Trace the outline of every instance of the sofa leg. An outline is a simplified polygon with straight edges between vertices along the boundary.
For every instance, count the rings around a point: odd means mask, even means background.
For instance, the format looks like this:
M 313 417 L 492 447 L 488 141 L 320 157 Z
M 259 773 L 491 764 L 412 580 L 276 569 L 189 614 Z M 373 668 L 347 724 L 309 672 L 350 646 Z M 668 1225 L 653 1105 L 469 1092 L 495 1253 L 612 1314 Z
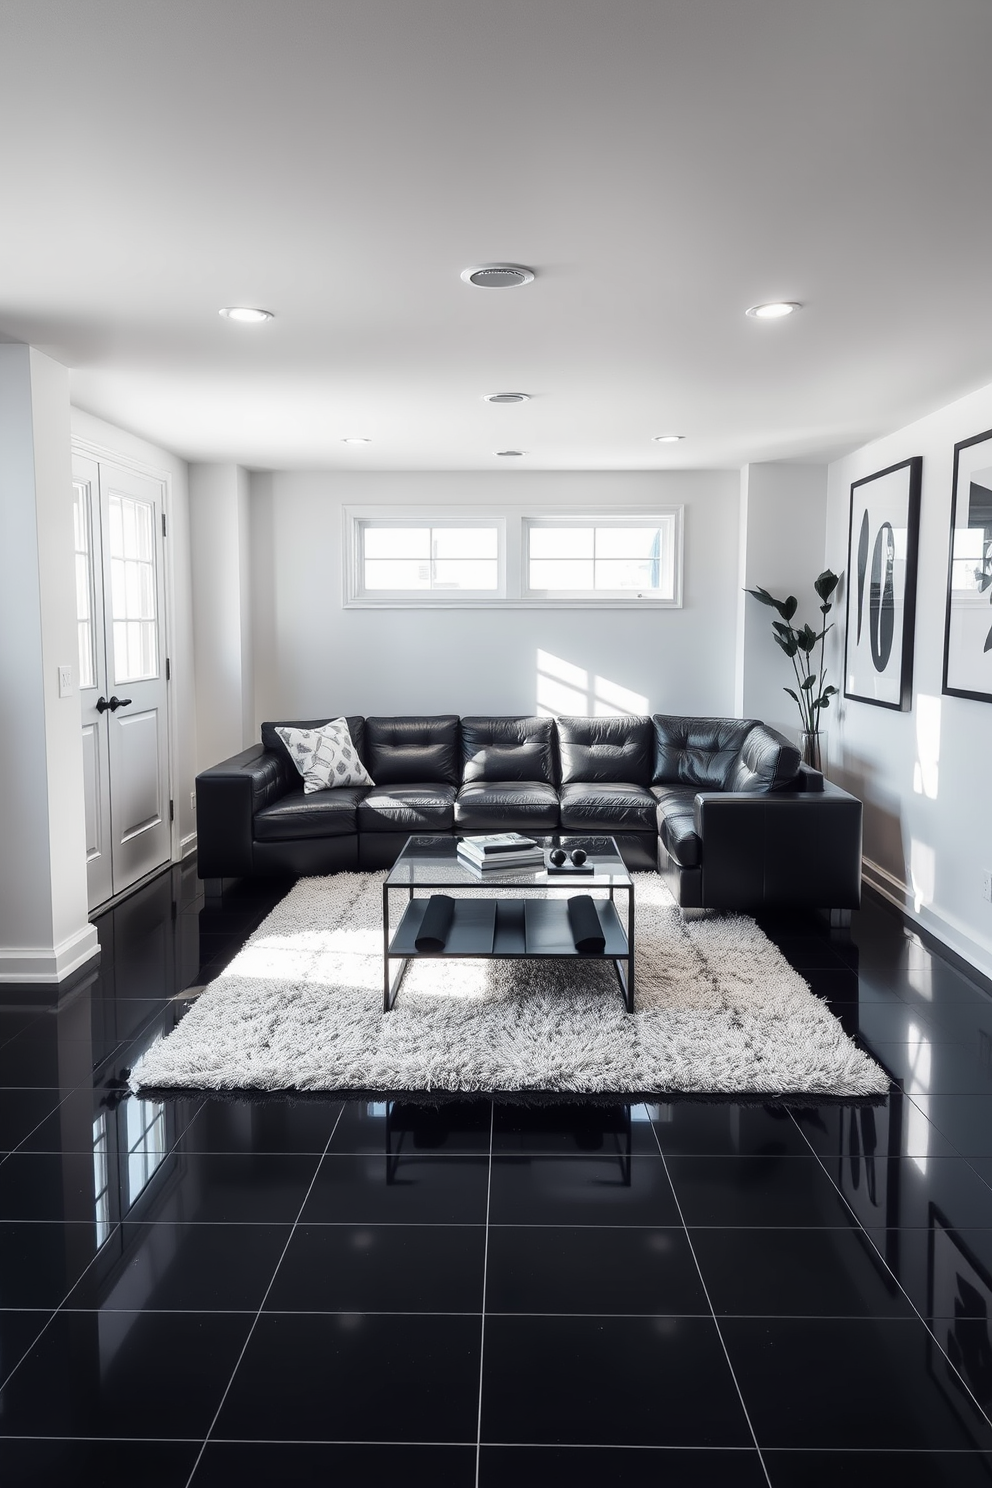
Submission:
M 225 878 L 207 878 L 203 880 L 204 888 L 204 897 L 209 902 L 216 902 L 222 900 L 225 882 Z

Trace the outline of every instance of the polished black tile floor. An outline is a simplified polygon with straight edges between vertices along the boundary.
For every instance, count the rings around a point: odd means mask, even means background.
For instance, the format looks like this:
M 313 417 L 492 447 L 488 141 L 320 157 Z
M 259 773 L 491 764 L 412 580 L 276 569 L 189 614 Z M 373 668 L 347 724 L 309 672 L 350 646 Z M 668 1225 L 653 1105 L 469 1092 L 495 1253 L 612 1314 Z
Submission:
M 481 1099 L 428 1106 L 390 1100 L 183 1098 L 157 1102 L 127 1096 L 125 1071 L 233 954 L 286 886 L 232 888 L 220 908 L 204 904 L 191 864 L 164 874 L 100 919 L 101 967 L 53 1009 L 0 1008 L 0 1484 L 113 1485 L 130 1476 L 148 1488 L 358 1481 L 376 1485 L 690 1485 L 992 1485 L 992 998 L 876 902 L 867 902 L 847 936 L 800 917 L 765 923 L 785 955 L 894 1078 L 887 1101 L 874 1105 L 690 1102 L 524 1106 Z

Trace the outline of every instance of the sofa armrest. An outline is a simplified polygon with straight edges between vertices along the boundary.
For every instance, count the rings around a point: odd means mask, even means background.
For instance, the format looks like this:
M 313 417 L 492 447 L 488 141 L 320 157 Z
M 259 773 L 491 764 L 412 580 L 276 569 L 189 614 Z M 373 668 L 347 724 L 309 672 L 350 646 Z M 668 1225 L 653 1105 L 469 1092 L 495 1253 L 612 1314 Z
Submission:
M 200 879 L 247 876 L 253 870 L 253 818 L 257 810 L 286 794 L 289 787 L 284 762 L 257 742 L 240 753 L 198 774 L 196 778 L 198 873 Z
M 769 905 L 851 910 L 861 905 L 862 801 L 826 781 L 822 791 L 752 793 L 702 792 L 694 800 L 695 827 L 701 842 L 702 898 L 704 908 L 746 909 Z

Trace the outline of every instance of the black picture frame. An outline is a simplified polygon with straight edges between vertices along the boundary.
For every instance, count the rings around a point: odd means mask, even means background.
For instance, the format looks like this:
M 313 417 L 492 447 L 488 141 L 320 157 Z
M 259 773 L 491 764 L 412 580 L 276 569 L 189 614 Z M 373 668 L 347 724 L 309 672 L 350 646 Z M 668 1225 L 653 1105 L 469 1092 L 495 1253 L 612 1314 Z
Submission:
M 992 429 L 955 444 L 953 472 L 944 638 L 943 694 L 992 703 L 992 517 Z
M 914 650 L 920 496 L 922 481 L 922 456 L 915 456 L 851 483 L 843 697 L 901 712 L 912 708 L 912 681 Z

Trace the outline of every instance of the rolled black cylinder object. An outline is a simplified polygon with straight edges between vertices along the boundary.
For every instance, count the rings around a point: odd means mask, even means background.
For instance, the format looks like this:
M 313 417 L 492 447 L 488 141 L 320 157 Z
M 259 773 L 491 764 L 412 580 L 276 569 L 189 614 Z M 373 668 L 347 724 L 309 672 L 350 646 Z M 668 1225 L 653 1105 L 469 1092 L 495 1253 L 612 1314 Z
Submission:
M 585 850 L 580 848 L 575 848 L 570 855 L 572 864 L 578 867 L 585 863 L 587 858 L 587 854 Z
M 605 948 L 605 938 L 594 901 L 590 895 L 577 895 L 569 898 L 567 902 L 567 911 L 575 948 L 580 953 L 601 953 Z
M 556 866 L 560 866 L 566 862 L 566 853 L 564 849 L 560 848 L 555 848 L 550 851 L 549 856 L 550 862 Z
M 440 894 L 430 897 L 415 943 L 417 951 L 429 953 L 439 953 L 444 951 L 447 938 L 454 916 L 454 901 L 451 896 Z

